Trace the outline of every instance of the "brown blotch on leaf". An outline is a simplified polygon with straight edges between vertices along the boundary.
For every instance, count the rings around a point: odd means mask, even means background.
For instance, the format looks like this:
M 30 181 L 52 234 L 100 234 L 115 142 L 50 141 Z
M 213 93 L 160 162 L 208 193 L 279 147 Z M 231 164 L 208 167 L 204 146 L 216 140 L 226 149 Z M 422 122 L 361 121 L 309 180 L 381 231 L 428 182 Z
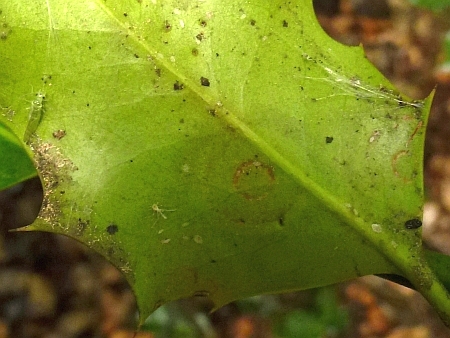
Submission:
M 233 177 L 233 186 L 246 200 L 260 200 L 265 199 L 268 195 L 269 187 L 273 185 L 275 181 L 275 175 L 273 167 L 257 160 L 250 160 L 240 164 L 236 170 Z

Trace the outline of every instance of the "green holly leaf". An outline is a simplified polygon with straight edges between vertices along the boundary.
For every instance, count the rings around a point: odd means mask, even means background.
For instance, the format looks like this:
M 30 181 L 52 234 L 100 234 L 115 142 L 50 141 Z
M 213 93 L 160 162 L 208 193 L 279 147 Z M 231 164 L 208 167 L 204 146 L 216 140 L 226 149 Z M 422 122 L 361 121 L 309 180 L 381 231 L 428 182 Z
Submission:
M 362 49 L 343 46 L 325 35 L 317 21 L 310 1 L 229 1 L 221 3 L 209 1 L 83 1 L 73 2 L 48 0 L 43 2 L 10 1 L 1 5 L 3 26 L 8 28 L 1 41 L 0 104 L 17 112 L 12 121 L 3 120 L 30 148 L 45 188 L 45 200 L 38 219 L 25 230 L 49 231 L 69 235 L 101 253 L 122 270 L 135 291 L 142 319 L 165 302 L 194 295 L 211 298 L 216 308 L 231 301 L 252 295 L 303 289 L 325 285 L 368 274 L 397 274 L 406 277 L 444 314 L 450 312 L 442 300 L 447 294 L 423 258 L 419 225 L 422 211 L 422 159 L 425 128 L 430 101 L 414 102 L 396 92 L 389 82 L 365 59 Z

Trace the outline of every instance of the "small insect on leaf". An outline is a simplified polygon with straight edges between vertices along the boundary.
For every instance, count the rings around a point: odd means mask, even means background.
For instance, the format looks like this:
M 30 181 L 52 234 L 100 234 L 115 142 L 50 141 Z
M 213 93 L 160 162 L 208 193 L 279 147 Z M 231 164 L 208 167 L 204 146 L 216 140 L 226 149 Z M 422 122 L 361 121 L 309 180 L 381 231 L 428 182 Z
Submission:
M 422 222 L 418 219 L 411 219 L 407 221 L 406 220 L 405 225 L 406 229 L 416 229 L 422 226 Z
M 30 139 L 37 129 L 41 121 L 44 112 L 44 108 L 45 94 L 38 92 L 35 99 L 31 102 L 31 106 L 29 109 L 29 114 L 27 126 L 25 131 L 23 140 L 26 144 L 30 144 Z
M 172 212 L 176 210 L 174 209 L 171 210 L 165 209 L 160 208 L 159 204 L 157 203 L 156 203 L 152 205 L 152 211 L 156 213 L 157 221 L 160 215 L 163 219 L 167 219 L 167 216 L 162 212 Z

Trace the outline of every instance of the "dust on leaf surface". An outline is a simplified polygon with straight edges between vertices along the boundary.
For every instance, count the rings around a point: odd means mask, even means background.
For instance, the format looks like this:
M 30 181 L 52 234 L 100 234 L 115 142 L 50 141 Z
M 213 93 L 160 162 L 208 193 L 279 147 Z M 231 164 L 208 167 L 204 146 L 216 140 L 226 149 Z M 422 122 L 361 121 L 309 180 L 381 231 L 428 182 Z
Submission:
M 86 1 L 70 2 L 50 0 L 19 5 L 14 1 L 2 5 L 3 18 L 12 32 L 2 42 L 0 58 L 4 80 L 0 86 L 0 106 L 14 108 L 15 117 L 1 120 L 29 143 L 38 164 L 42 154 L 35 150 L 45 146 L 47 159 L 38 170 L 52 173 L 42 213 L 29 229 L 67 234 L 97 250 L 120 268 L 134 289 L 143 319 L 164 302 L 199 294 L 209 297 L 216 307 L 250 295 L 316 287 L 368 274 L 387 273 L 407 274 L 401 262 L 420 256 L 420 229 L 405 229 L 405 221 L 421 218 L 423 139 L 429 102 L 415 102 L 401 96 L 365 59 L 361 48 L 344 47 L 328 37 L 318 25 L 310 1 L 203 2 L 175 1 Z M 33 121 L 31 133 L 29 110 L 38 93 L 45 96 L 38 125 Z M 45 218 L 45 206 L 55 218 Z

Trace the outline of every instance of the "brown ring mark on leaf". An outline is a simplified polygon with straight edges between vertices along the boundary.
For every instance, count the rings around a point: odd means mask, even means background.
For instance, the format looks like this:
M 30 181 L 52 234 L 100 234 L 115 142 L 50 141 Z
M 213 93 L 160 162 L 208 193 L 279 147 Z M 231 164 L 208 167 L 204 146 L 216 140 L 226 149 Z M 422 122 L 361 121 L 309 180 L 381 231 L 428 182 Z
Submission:
M 392 158 L 391 163 L 393 170 L 395 176 L 402 179 L 406 183 L 411 181 L 411 178 L 406 176 L 405 173 L 401 173 L 399 161 L 404 157 L 408 155 L 409 155 L 409 151 L 405 150 L 401 150 L 394 154 Z
M 233 177 L 233 186 L 246 200 L 255 200 L 259 201 L 265 199 L 268 195 L 268 188 L 274 184 L 275 178 L 274 170 L 271 166 L 256 160 L 250 160 L 240 164 L 236 170 Z

